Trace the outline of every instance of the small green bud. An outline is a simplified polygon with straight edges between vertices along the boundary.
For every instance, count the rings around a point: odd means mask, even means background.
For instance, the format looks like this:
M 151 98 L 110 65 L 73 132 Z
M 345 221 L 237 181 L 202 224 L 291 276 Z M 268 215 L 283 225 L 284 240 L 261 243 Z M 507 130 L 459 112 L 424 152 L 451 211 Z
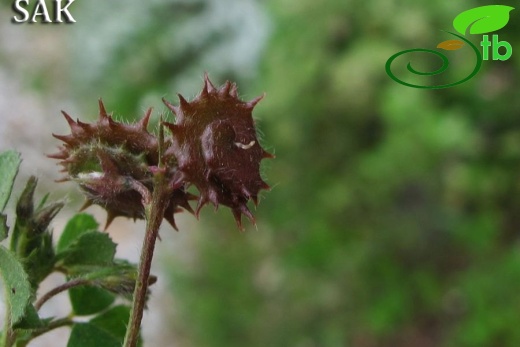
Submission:
M 31 221 L 32 226 L 29 231 L 35 234 L 40 234 L 44 232 L 57 214 L 64 206 L 64 202 L 54 202 L 38 210 L 34 215 Z
M 33 199 L 34 193 L 37 183 L 37 177 L 31 176 L 28 181 L 18 201 L 16 208 L 16 212 L 17 216 L 20 221 L 27 221 L 31 219 L 33 215 L 34 209 L 34 204 Z

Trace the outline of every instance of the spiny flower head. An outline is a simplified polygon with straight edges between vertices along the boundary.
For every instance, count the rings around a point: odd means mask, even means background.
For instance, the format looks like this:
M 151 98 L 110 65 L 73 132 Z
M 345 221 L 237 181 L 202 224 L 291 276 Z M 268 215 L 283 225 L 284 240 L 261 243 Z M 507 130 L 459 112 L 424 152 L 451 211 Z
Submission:
M 92 124 L 75 121 L 66 113 L 62 112 L 71 129 L 71 135 L 53 135 L 64 142 L 58 153 L 48 156 L 59 160 L 66 175 L 62 180 L 71 180 L 77 182 L 87 198 L 86 206 L 97 204 L 103 206 L 108 212 L 107 226 L 117 216 L 145 218 L 143 196 L 150 195 L 153 190 L 153 176 L 160 166 L 169 183 L 170 195 L 164 216 L 175 229 L 174 213 L 180 211 L 179 206 L 193 213 L 188 201 L 197 198 L 185 191 L 192 183 L 200 193 L 195 213 L 197 217 L 203 205 L 211 202 L 216 208 L 221 204 L 230 208 L 241 230 L 241 214 L 246 215 L 254 225 L 255 220 L 247 205 L 250 199 L 257 205 L 259 190 L 270 188 L 261 178 L 259 168 L 262 159 L 275 157 L 263 149 L 258 142 L 252 110 L 264 96 L 245 102 L 238 98 L 236 84 L 227 82 L 218 89 L 214 87 L 206 73 L 203 90 L 191 103 L 179 94 L 180 104 L 175 106 L 163 99 L 168 108 L 177 116 L 174 123 L 161 123 L 171 131 L 172 137 L 162 140 L 147 130 L 151 108 L 138 123 L 128 125 L 117 122 L 107 114 L 103 102 L 99 102 L 99 120 Z
M 141 120 L 134 124 L 125 124 L 114 121 L 111 115 L 108 115 L 101 99 L 99 105 L 99 120 L 91 124 L 73 120 L 66 112 L 62 112 L 71 129 L 71 135 L 52 135 L 65 143 L 60 148 L 59 152 L 48 156 L 62 161 L 58 164 L 63 166 L 62 172 L 66 175 L 60 181 L 75 181 L 86 196 L 87 200 L 83 208 L 96 204 L 105 208 L 108 214 L 106 228 L 115 217 L 122 216 L 137 219 L 143 219 L 145 215 L 143 203 L 143 194 L 153 191 L 153 171 L 159 163 L 159 145 L 157 137 L 153 134 L 148 132 L 147 128 L 151 113 L 150 108 Z M 178 205 L 189 211 L 193 211 L 187 202 L 192 196 L 184 191 L 183 186 L 172 191 L 164 217 L 172 226 L 176 228 L 173 214 L 179 211 Z M 168 175 L 173 176 L 176 166 L 175 159 L 170 158 Z
M 176 106 L 163 99 L 168 108 L 176 115 L 175 123 L 164 123 L 172 132 L 172 146 L 165 152 L 174 155 L 177 160 L 178 168 L 174 188 L 185 183 L 194 184 L 200 193 L 196 214 L 200 211 L 201 207 L 210 202 L 217 208 L 220 204 L 230 207 L 240 229 L 241 227 L 241 214 L 246 215 L 254 225 L 254 218 L 246 204 L 251 198 L 256 205 L 258 201 L 258 194 L 261 189 L 269 189 L 267 183 L 262 180 L 259 169 L 261 160 L 265 158 L 274 158 L 259 145 L 254 121 L 252 117 L 252 110 L 263 97 L 261 96 L 248 102 L 241 101 L 238 97 L 236 84 L 227 82 L 217 90 L 206 75 L 202 92 L 191 103 L 179 94 L 180 105 Z

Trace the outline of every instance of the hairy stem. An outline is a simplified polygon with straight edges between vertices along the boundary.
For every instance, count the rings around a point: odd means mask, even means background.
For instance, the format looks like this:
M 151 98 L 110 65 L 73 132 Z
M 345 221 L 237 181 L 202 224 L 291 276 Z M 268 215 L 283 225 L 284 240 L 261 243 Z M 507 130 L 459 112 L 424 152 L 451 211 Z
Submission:
M 146 216 L 146 230 L 143 247 L 141 253 L 137 279 L 133 297 L 133 302 L 124 342 L 124 347 L 135 347 L 137 343 L 139 336 L 140 327 L 145 306 L 151 265 L 156 241 L 161 223 L 166 209 L 168 205 L 168 199 L 169 191 L 167 182 L 163 171 L 159 170 L 155 173 L 154 180 L 154 188 L 151 204 L 145 206 Z
M 90 281 L 89 280 L 80 278 L 81 279 L 75 279 L 67 282 L 57 287 L 52 289 L 41 297 L 35 304 L 35 309 L 38 311 L 43 305 L 46 302 L 54 296 L 58 294 L 71 288 L 83 285 L 90 283 Z
M 33 339 L 50 331 L 64 326 L 69 326 L 75 323 L 74 322 L 73 320 L 69 318 L 61 318 L 63 319 L 58 319 L 49 323 L 47 326 L 41 329 L 37 329 L 33 330 L 31 339 Z M 29 343 L 30 341 L 26 342 Z

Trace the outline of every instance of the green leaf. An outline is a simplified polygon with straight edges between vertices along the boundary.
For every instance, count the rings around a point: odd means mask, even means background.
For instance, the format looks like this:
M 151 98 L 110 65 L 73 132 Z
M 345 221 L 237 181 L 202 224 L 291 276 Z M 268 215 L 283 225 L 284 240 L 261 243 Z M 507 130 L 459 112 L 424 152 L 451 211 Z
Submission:
M 88 269 L 89 267 L 95 270 L 102 266 L 112 265 L 114 258 L 116 246 L 112 241 L 108 235 L 97 231 L 87 231 L 81 235 L 64 250 L 60 255 L 62 258 L 60 262 L 62 266 L 76 272 L 78 268 Z M 79 315 L 87 315 L 96 313 L 108 307 L 114 300 L 114 296 L 107 291 L 99 288 L 88 286 L 69 289 L 69 295 L 74 312 Z
M 103 289 L 90 286 L 82 286 L 69 289 L 69 296 L 74 313 L 79 316 L 84 315 L 89 315 L 97 313 L 109 307 L 115 301 L 115 296 Z
M 95 231 L 88 231 L 81 235 L 63 251 L 60 254 L 61 262 L 64 267 L 83 265 L 89 265 L 93 266 L 98 265 L 109 265 L 113 264 L 114 257 L 116 250 L 116 245 L 110 238 L 108 234 Z
M 93 318 L 90 323 L 96 326 L 100 329 L 108 333 L 118 340 L 121 345 L 123 343 L 126 331 L 126 326 L 128 322 L 130 314 L 130 307 L 125 305 L 118 305 L 108 310 Z
M 40 318 L 36 310 L 32 304 L 29 304 L 26 308 L 24 317 L 15 325 L 12 327 L 15 329 L 38 329 L 47 326 L 50 321 L 52 321 L 52 318 L 40 319 Z
M 0 178 L 1 176 L 0 185 L 0 211 L 3 211 L 6 205 L 11 193 L 13 184 L 18 171 L 19 166 L 21 161 L 19 153 L 12 151 L 6 151 L 0 154 Z
M 498 30 L 506 26 L 509 21 L 509 12 L 515 8 L 513 7 L 502 5 L 487 5 L 485 6 L 477 7 L 463 12 L 456 16 L 453 22 L 453 25 L 456 30 L 464 36 L 468 28 L 470 28 L 470 34 L 484 34 Z
M 57 252 L 62 252 L 73 242 L 80 236 L 88 231 L 97 230 L 99 225 L 96 221 L 91 215 L 82 213 L 74 216 L 67 224 L 58 242 L 57 247 Z
M 78 215 L 71 220 L 66 227 L 65 236 L 60 239 L 58 259 L 58 265 L 66 268 L 69 274 L 88 276 L 91 271 L 99 271 L 100 267 L 110 266 L 114 265 L 114 257 L 116 250 L 116 245 L 110 238 L 108 234 L 97 231 L 92 231 L 93 228 L 97 228 L 97 224 L 90 215 Z M 69 289 L 69 295 L 74 312 L 78 315 L 88 315 L 100 312 L 110 306 L 115 299 L 115 296 L 106 290 L 92 286 L 83 286 Z
M 0 246 L 0 275 L 2 276 L 4 288 L 6 309 L 10 312 L 11 325 L 16 324 L 24 315 L 26 308 L 29 303 L 32 296 L 31 287 L 26 273 L 22 265 L 14 255 L 14 254 L 2 246 Z
M 0 242 L 6 239 L 7 238 L 9 229 L 7 225 L 7 216 L 3 214 L 0 214 Z
M 73 326 L 67 346 L 68 347 L 121 347 L 122 344 L 121 341 L 109 333 L 95 325 L 90 323 L 77 323 Z

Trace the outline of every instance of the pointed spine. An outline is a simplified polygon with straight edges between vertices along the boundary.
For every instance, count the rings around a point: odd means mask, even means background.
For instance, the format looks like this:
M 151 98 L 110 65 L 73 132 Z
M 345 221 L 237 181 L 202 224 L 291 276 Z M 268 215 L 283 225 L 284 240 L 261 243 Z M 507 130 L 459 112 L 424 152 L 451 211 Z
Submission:
M 89 207 L 93 205 L 94 204 L 92 200 L 88 199 L 86 199 L 83 205 L 80 207 L 79 212 L 81 212 L 85 210 Z
M 228 96 L 230 95 L 231 83 L 230 81 L 226 81 L 224 85 L 221 88 L 219 92 L 220 95 L 224 97 Z
M 52 136 L 59 140 L 63 141 L 64 142 L 68 145 L 72 145 L 76 142 L 75 138 L 71 135 L 58 135 L 53 133 Z
M 165 215 L 164 217 L 167 221 L 173 228 L 176 231 L 178 231 L 178 226 L 177 228 L 176 223 L 174 217 L 174 215 L 173 213 L 170 215 Z
M 242 224 L 241 215 L 244 214 L 256 228 L 256 221 L 254 217 L 246 205 L 242 204 L 244 205 L 239 205 L 238 207 L 232 208 L 232 212 L 238 227 L 241 232 L 242 232 L 246 231 Z
M 232 83 L 230 93 L 229 91 L 229 95 L 233 97 L 234 98 L 238 98 L 238 92 L 236 83 Z
M 65 118 L 68 124 L 71 129 L 72 133 L 76 133 L 82 131 L 81 127 L 76 123 L 68 113 L 62 110 L 61 112 L 62 114 Z
M 118 215 L 118 214 L 111 210 L 107 210 L 107 219 L 104 227 L 104 231 L 106 231 L 113 221 Z
M 204 89 L 206 89 L 208 93 L 214 93 L 216 90 L 215 86 L 213 85 L 209 79 L 209 76 L 207 72 L 206 72 L 204 76 L 204 80 L 205 86 L 204 84 Z
M 169 109 L 177 116 L 179 115 L 179 107 L 176 106 L 172 104 L 167 100 L 163 97 L 162 100 L 163 102 L 167 107 Z
M 276 156 L 275 155 L 268 152 L 264 150 L 262 152 L 262 159 L 274 159 Z
M 263 94 L 257 97 L 252 100 L 245 103 L 246 108 L 251 109 L 251 110 L 264 98 L 266 94 L 264 92 Z
M 177 95 L 179 99 L 180 105 L 180 109 L 183 110 L 183 109 L 185 110 L 189 108 L 190 107 L 189 103 L 181 94 L 177 94 Z
M 57 153 L 45 155 L 49 158 L 61 160 L 65 160 L 69 156 L 66 152 L 62 150 L 62 151 Z
M 143 117 L 136 125 L 136 128 L 142 130 L 146 132 L 148 132 L 147 129 L 149 122 L 153 110 L 150 106 Z
M 269 192 L 271 189 L 271 188 L 267 183 L 262 180 L 260 184 L 260 189 L 268 190 Z
M 98 100 L 99 113 L 100 119 L 101 120 L 108 117 L 104 104 L 101 98 L 99 99 Z

